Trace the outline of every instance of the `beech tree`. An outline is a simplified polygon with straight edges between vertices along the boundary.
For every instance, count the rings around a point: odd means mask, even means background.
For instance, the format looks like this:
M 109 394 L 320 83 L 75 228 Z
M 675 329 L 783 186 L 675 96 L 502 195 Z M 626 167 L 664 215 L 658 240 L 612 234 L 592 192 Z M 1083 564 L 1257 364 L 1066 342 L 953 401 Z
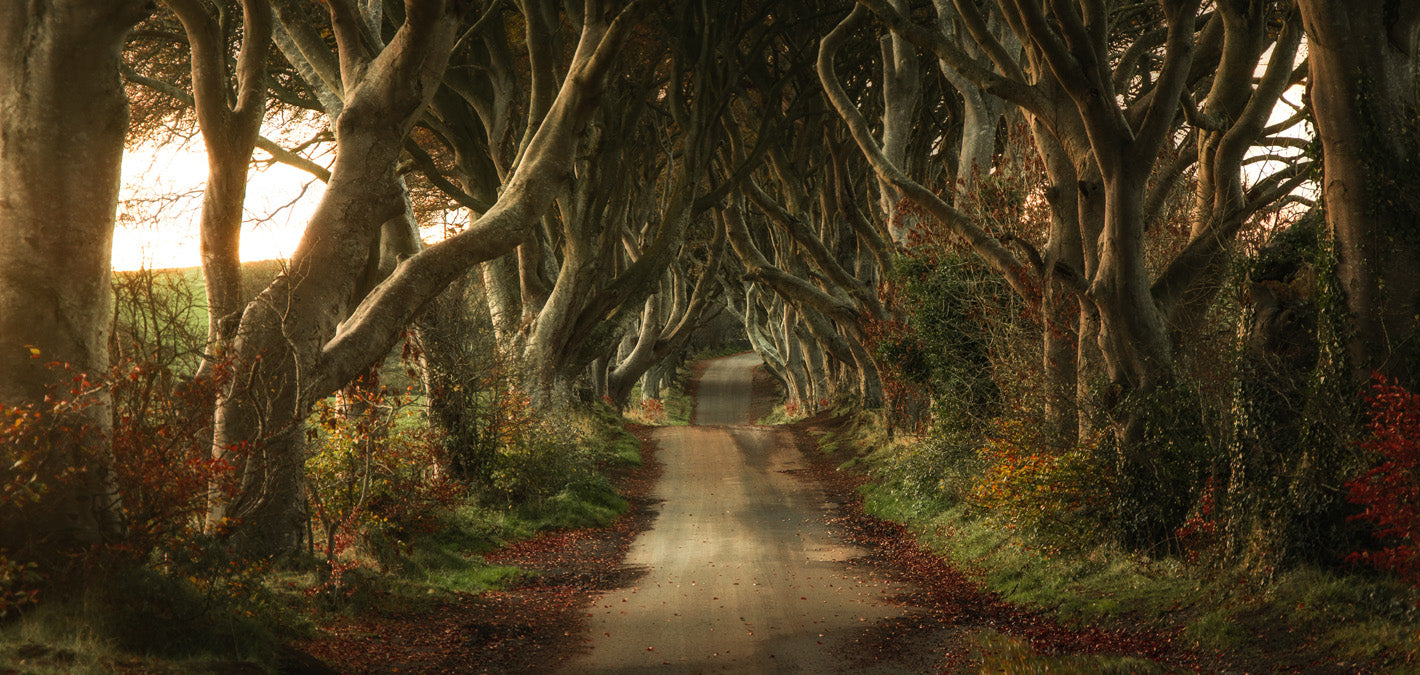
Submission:
M 57 554 L 70 547 L 96 543 L 116 528 L 105 438 L 112 425 L 104 388 L 71 377 L 102 379 L 108 368 L 108 332 L 111 320 L 110 255 L 128 110 L 120 76 L 120 54 L 126 34 L 149 12 L 148 3 L 136 0 L 58 0 L 45 3 L 7 3 L 0 7 L 0 153 L 0 405 L 61 416 L 51 422 L 60 431 L 23 455 L 24 448 L 8 448 L 6 465 L 25 460 L 46 489 L 15 518 L 0 522 L 0 546 L 57 563 Z M 44 411 L 47 393 L 76 402 L 74 407 Z
M 1409 389 L 1420 385 L 1420 349 L 1415 335 L 1420 308 L 1420 239 L 1414 228 L 1420 220 L 1420 108 L 1420 4 L 1393 0 L 1340 3 L 1330 0 L 1297 0 L 1308 36 L 1309 102 L 1323 152 L 1323 194 L 1329 239 L 1347 314 L 1345 344 L 1353 380 L 1360 385 L 1375 371 L 1400 380 Z
M 207 298 L 209 354 L 220 356 L 236 325 L 236 320 L 245 305 L 240 258 L 240 242 L 249 167 L 264 116 L 267 89 L 265 64 L 274 23 L 268 0 L 245 0 L 242 4 L 242 42 L 233 70 L 230 66 L 224 27 L 198 0 L 164 0 L 184 25 L 191 52 L 192 98 L 209 163 L 209 173 L 204 192 L 199 232 L 204 284 Z M 228 83 L 234 80 L 235 92 Z M 210 370 L 210 360 L 203 366 Z
M 1233 238 L 1250 217 L 1306 179 L 1306 162 L 1298 162 L 1244 188 L 1241 171 L 1247 150 L 1280 130 L 1266 128 L 1267 117 L 1291 78 L 1299 37 L 1297 21 L 1284 2 L 1225 3 L 1205 13 L 1194 0 L 1164 0 L 1155 8 L 1138 8 L 1148 20 L 1118 22 L 1110 4 L 954 3 L 955 12 L 986 62 L 963 50 L 956 36 L 919 25 L 885 0 L 865 0 L 823 41 L 818 70 L 829 96 L 876 172 L 963 239 L 1026 300 L 1045 295 L 1050 320 L 1077 327 L 1078 349 L 1072 369 L 1062 345 L 1045 344 L 1045 371 L 1056 373 L 1055 388 L 1072 379 L 1079 393 L 1081 428 L 1088 431 L 1088 408 L 1096 401 L 1109 421 L 1119 448 L 1119 476 L 1126 493 L 1141 499 L 1166 478 L 1151 471 L 1150 401 L 1175 387 L 1177 368 L 1175 343 L 1207 305 Z M 833 57 L 852 31 L 868 19 L 869 11 L 892 30 L 933 53 L 948 67 L 986 91 L 1019 106 L 1026 113 L 1051 184 L 1042 195 L 1052 202 L 1052 219 L 1044 245 L 988 233 L 952 204 L 912 178 L 886 156 L 836 76 Z M 1188 243 L 1157 271 L 1146 262 L 1146 252 L 1169 195 L 1190 170 L 1198 192 Z M 1183 499 L 1158 520 L 1140 519 L 1130 537 L 1142 542 L 1161 535 L 1188 501 Z M 1024 47 L 1020 59 L 990 30 L 991 16 L 999 16 Z M 1070 408 L 1059 405 L 1046 425 L 1062 444 L 1073 440 L 1062 417 Z M 1109 386 L 1099 393 L 1088 389 L 1097 362 Z M 1255 85 L 1252 76 L 1267 48 L 1275 49 L 1262 77 Z M 1079 301 L 1078 321 L 1070 322 L 1064 293 Z M 1057 331 L 1046 330 L 1045 339 L 1059 338 Z M 1281 23 L 1275 35 L 1266 27 Z
M 338 47 L 343 104 L 336 125 L 336 159 L 329 185 L 286 271 L 246 307 L 233 346 L 233 374 L 217 403 L 215 452 L 238 466 L 239 484 L 231 500 L 216 505 L 210 515 L 214 523 L 226 523 L 241 542 L 255 550 L 288 551 L 301 539 L 304 418 L 311 404 L 344 385 L 385 355 L 425 304 L 474 264 L 501 255 L 523 241 L 567 177 L 580 126 L 594 105 L 619 45 L 634 18 L 634 7 L 590 0 L 582 7 L 582 33 L 558 92 L 496 200 L 468 229 L 405 259 L 362 300 L 353 295 L 367 256 L 383 224 L 405 212 L 405 189 L 395 172 L 409 133 L 436 92 L 450 53 L 458 40 L 464 7 L 440 0 L 409 0 L 404 7 L 404 21 L 384 48 L 369 57 L 361 19 L 347 3 L 330 2 L 333 29 Z

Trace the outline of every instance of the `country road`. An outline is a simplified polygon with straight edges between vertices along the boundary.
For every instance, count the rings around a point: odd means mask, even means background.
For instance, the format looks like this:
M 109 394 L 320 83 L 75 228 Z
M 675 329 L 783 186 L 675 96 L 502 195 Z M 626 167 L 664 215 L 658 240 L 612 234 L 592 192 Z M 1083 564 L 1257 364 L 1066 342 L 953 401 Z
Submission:
M 783 427 L 763 427 L 750 424 L 756 356 L 712 360 L 699 379 L 695 426 L 637 429 L 654 448 L 653 461 L 622 479 L 633 510 L 612 527 L 546 532 L 484 555 L 486 562 L 536 571 L 505 589 L 465 595 L 419 611 L 370 613 L 333 619 L 319 638 L 296 646 L 337 673 L 679 673 L 1194 672 L 1329 672 L 1299 649 L 1291 667 L 1277 668 L 1275 650 L 1248 664 L 1223 653 L 1195 650 L 1179 630 L 1140 621 L 1062 623 L 1047 610 L 1009 602 L 982 584 L 977 574 L 924 549 L 904 527 L 864 514 L 858 477 L 835 469 L 840 459 L 818 455 L 809 438 L 814 421 Z
M 639 672 L 834 672 L 848 669 L 842 660 L 863 630 L 881 619 L 903 615 L 907 609 L 883 601 L 905 589 L 871 577 L 865 568 L 848 563 L 862 551 L 837 541 L 823 524 L 827 506 L 820 493 L 791 474 L 805 467 L 789 433 L 750 425 L 751 376 L 760 359 L 751 354 L 713 361 L 701 379 L 694 426 L 658 428 L 654 436 L 665 471 L 653 494 L 661 503 L 653 524 L 634 542 L 624 564 L 642 573 L 631 585 L 599 595 L 587 611 L 585 653 L 567 664 L 564 672 L 634 673 Z

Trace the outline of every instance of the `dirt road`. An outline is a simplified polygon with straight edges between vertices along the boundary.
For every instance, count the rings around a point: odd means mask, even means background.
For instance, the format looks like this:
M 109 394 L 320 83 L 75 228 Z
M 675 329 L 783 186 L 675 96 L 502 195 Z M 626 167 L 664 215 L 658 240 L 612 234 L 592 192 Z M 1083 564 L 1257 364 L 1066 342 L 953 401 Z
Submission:
M 865 568 L 847 563 L 862 552 L 835 539 L 824 526 L 825 501 L 807 484 L 791 475 L 804 469 L 802 457 L 787 432 L 749 425 L 751 373 L 759 358 L 747 354 L 713 362 L 700 381 L 695 426 L 661 428 L 654 435 L 665 470 L 654 495 L 663 501 L 652 526 L 634 542 L 625 563 L 645 572 L 632 586 L 599 595 L 588 610 L 586 653 L 568 664 L 564 672 L 835 672 L 867 626 L 909 610 L 882 602 L 904 588 L 872 577 Z
M 488 562 L 538 571 L 508 588 L 442 602 L 436 607 L 342 617 L 329 622 L 322 637 L 296 646 L 340 672 L 500 673 L 927 672 L 1312 672 L 1309 660 L 1281 670 L 1270 660 L 1240 665 L 1226 655 L 1192 651 L 1178 629 L 1129 620 L 1109 625 L 1063 624 L 1045 610 L 1010 603 L 983 586 L 975 575 L 922 548 L 905 527 L 864 514 L 858 474 L 836 470 L 840 459 L 823 457 L 812 440 L 813 429 L 828 431 L 837 418 L 824 415 L 786 428 L 748 425 L 752 401 L 751 373 L 758 360 L 751 356 L 715 361 L 699 379 L 696 427 L 636 428 L 652 451 L 648 465 L 619 479 L 634 508 L 611 528 L 547 532 L 485 555 Z

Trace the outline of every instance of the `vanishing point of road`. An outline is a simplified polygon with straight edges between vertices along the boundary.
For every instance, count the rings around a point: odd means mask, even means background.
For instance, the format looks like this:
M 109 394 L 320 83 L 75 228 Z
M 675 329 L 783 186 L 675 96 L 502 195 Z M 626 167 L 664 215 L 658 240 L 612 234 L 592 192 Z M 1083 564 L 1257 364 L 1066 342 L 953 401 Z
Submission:
M 651 527 L 636 539 L 624 563 L 643 573 L 632 585 L 602 594 L 593 600 L 586 623 L 587 652 L 567 664 L 564 672 L 586 673 L 693 672 L 840 672 L 858 634 L 874 623 L 909 611 L 884 599 L 904 592 L 902 586 L 872 577 L 867 569 L 849 563 L 863 551 L 837 541 L 824 524 L 828 504 L 810 483 L 792 475 L 806 467 L 790 433 L 771 427 L 753 426 L 750 418 L 751 378 L 760 358 L 751 354 L 713 361 L 699 383 L 694 426 L 659 428 L 653 435 L 665 470 L 653 494 L 661 505 Z

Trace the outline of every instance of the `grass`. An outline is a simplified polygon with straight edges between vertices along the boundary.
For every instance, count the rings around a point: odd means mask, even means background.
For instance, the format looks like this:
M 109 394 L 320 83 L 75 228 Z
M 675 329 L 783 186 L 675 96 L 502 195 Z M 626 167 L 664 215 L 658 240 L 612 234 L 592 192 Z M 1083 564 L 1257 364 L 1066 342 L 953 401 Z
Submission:
M 575 476 L 550 495 L 510 505 L 480 505 L 467 500 L 437 514 L 437 522 L 399 541 L 377 529 L 369 532 L 340 559 L 357 563 L 334 592 L 318 592 L 320 561 L 313 555 L 299 554 L 277 565 L 229 560 L 220 546 L 179 548 L 180 562 L 166 563 L 160 555 L 148 566 L 94 572 L 102 582 L 90 585 L 98 590 L 79 598 L 49 598 L 0 624 L 0 672 L 109 672 L 126 669 L 148 672 L 206 672 L 240 670 L 274 670 L 283 658 L 284 643 L 296 635 L 313 635 L 328 615 L 428 609 L 460 596 L 504 587 L 535 572 L 486 562 L 482 554 L 549 529 L 603 527 L 613 522 L 630 507 L 616 491 L 606 472 L 641 466 L 640 444 L 611 409 L 601 406 L 588 413 L 570 416 L 558 437 L 575 441 L 576 448 L 553 448 L 570 452 Z M 418 435 L 418 399 L 393 420 L 391 433 Z
M 208 320 L 205 289 L 201 267 L 188 267 L 150 270 L 113 272 L 116 285 L 140 280 L 151 274 L 154 290 L 166 294 L 192 311 L 187 316 L 188 329 L 202 335 L 206 335 Z M 286 260 L 264 260 L 243 263 L 243 293 L 247 300 L 254 298 L 285 268 Z
M 799 406 L 786 403 L 779 403 L 774 406 L 769 413 L 756 422 L 760 425 L 778 425 L 791 424 L 806 418 L 810 415 L 807 410 Z
M 612 466 L 635 467 L 642 467 L 643 461 L 640 451 L 641 441 L 624 428 L 621 416 L 610 406 L 603 403 L 596 403 L 590 410 L 590 414 L 583 422 L 583 434 L 606 449 L 604 454 L 609 455 Z
M 662 388 L 660 399 L 643 400 L 640 384 L 634 385 L 628 398 L 629 404 L 623 414 L 630 422 L 652 426 L 687 426 L 693 413 L 694 400 L 685 390 L 690 374 L 689 368 L 683 366 L 678 369 L 671 383 Z
M 1040 655 L 1024 640 L 994 631 L 986 630 L 970 636 L 971 650 L 981 664 L 980 673 L 1004 673 L 1021 674 L 1044 673 L 1088 673 L 1105 675 L 1112 674 L 1158 673 L 1166 671 L 1159 665 L 1143 658 L 1097 655 Z
M 0 663 L 16 672 L 39 673 L 111 672 L 122 668 L 146 672 L 208 672 L 246 668 L 273 669 L 281 652 L 275 609 L 263 601 L 271 597 L 263 593 L 260 598 L 247 598 L 239 611 L 232 599 L 210 589 L 201 589 L 186 580 L 158 574 L 148 569 L 111 569 L 102 584 L 94 584 L 81 596 L 56 598 L 32 608 L 0 628 Z
M 1103 543 L 1064 551 L 972 507 L 879 480 L 864 487 L 864 509 L 875 516 L 907 524 L 921 544 L 978 575 L 984 584 L 1011 602 L 1049 608 L 1066 621 L 1180 627 L 1186 640 L 1205 650 L 1221 650 L 1253 663 L 1267 663 L 1281 655 L 1306 665 L 1317 660 L 1387 669 L 1413 669 L 1420 654 L 1420 618 L 1416 591 L 1395 580 L 1372 574 L 1353 574 L 1301 566 L 1265 579 L 1244 568 L 1218 569 L 1170 557 L 1152 558 Z M 982 637 L 987 672 L 1135 672 L 1141 663 L 1090 661 L 1034 654 L 1019 640 L 997 635 Z M 886 455 L 908 451 L 911 443 L 887 438 L 879 420 L 857 419 L 840 432 L 820 439 L 823 449 L 845 455 L 843 467 L 872 467 Z

